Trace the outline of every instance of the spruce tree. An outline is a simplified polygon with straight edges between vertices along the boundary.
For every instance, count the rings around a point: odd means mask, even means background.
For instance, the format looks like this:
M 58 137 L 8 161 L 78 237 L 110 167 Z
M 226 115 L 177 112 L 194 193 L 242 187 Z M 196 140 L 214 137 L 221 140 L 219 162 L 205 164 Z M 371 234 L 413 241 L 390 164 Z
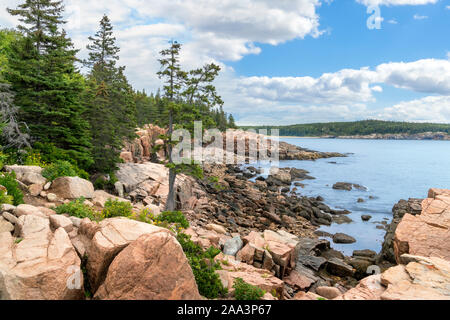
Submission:
M 119 48 L 113 35 L 113 28 L 109 19 L 105 14 L 100 23 L 100 29 L 94 36 L 89 38 L 92 42 L 87 47 L 89 51 L 89 59 L 84 63 L 91 68 L 88 78 L 88 87 L 85 97 L 85 103 L 87 107 L 87 119 L 90 121 L 94 163 L 91 169 L 97 172 L 109 173 L 114 171 L 119 160 L 119 155 L 126 139 L 131 139 L 135 138 L 136 122 L 136 103 L 134 93 L 124 73 L 124 67 L 117 67 Z
M 80 95 L 84 88 L 84 80 L 74 66 L 77 51 L 73 47 L 72 42 L 61 28 L 65 22 L 62 18 L 64 7 L 61 1 L 39 0 L 27 0 L 15 9 L 8 9 L 9 13 L 19 17 L 20 24 L 17 28 L 24 34 L 24 38 L 19 39 L 12 44 L 8 64 L 8 71 L 5 76 L 16 94 L 15 103 L 19 109 L 18 120 L 27 123 L 34 141 L 34 146 L 43 150 L 51 150 L 51 155 L 47 154 L 48 161 L 59 159 L 67 159 L 85 168 L 91 164 L 90 148 L 89 125 L 83 118 L 84 109 L 80 101 Z
M 235 120 L 232 114 L 230 114 L 228 118 L 228 128 L 234 129 L 238 128 L 237 127 L 235 123 Z
M 182 71 L 179 61 L 179 57 L 181 48 L 181 44 L 172 41 L 170 48 L 161 51 L 160 53 L 162 57 L 159 61 L 162 69 L 157 74 L 165 83 L 164 87 L 165 96 L 168 100 L 167 106 L 168 114 L 168 128 L 167 139 L 168 141 L 166 145 L 169 158 L 169 191 L 165 211 L 173 211 L 176 209 L 175 194 L 175 184 L 177 173 L 177 169 L 172 158 L 172 143 L 171 139 L 174 128 L 174 115 L 181 106 L 176 102 L 180 100 L 181 90 L 186 80 L 186 73 Z

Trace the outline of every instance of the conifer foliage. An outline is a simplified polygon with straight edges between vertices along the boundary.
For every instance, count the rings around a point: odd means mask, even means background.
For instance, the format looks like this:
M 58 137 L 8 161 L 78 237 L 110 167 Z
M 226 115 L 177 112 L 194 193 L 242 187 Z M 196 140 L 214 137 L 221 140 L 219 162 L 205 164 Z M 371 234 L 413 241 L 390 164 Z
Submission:
M 14 16 L 18 16 L 21 23 L 18 28 L 25 36 L 12 44 L 8 65 L 8 71 L 5 76 L 16 94 L 15 103 L 19 109 L 18 120 L 27 124 L 34 141 L 34 147 L 53 150 L 53 155 L 62 159 L 68 159 L 84 167 L 90 166 L 93 162 L 90 153 L 89 124 L 83 117 L 85 110 L 80 100 L 80 95 L 84 88 L 83 79 L 74 66 L 77 51 L 62 28 L 65 22 L 62 18 L 63 6 L 62 1 L 38 0 L 27 0 L 16 9 L 7 9 Z
M 216 128 L 225 129 L 234 125 L 234 119 L 223 111 L 223 102 L 212 83 L 220 73 L 220 67 L 212 63 L 190 71 L 183 71 L 179 62 L 181 45 L 175 42 L 167 49 L 161 52 L 161 70 L 158 74 L 164 83 L 161 93 L 149 94 L 133 90 L 125 74 L 125 67 L 118 64 L 120 48 L 117 44 L 110 19 L 105 14 L 101 19 L 98 31 L 89 38 L 88 57 L 83 62 L 77 59 L 78 52 L 64 29 L 64 6 L 62 0 L 21 0 L 17 8 L 7 8 L 8 12 L 19 20 L 19 24 L 15 30 L 0 29 L 0 145 L 8 160 L 23 163 L 34 154 L 40 154 L 39 163 L 52 164 L 64 162 L 90 172 L 112 174 L 116 169 L 124 144 L 135 139 L 137 127 L 152 124 L 170 128 L 166 141 L 166 148 L 171 149 L 170 135 L 174 129 L 183 128 L 193 132 L 194 121 L 202 121 L 205 129 Z M 197 172 L 196 167 L 181 169 L 170 161 L 171 167 L 170 183 L 173 188 L 176 175 L 180 170 Z M 76 67 L 80 61 L 84 65 L 83 74 Z M 169 201 L 170 210 L 174 210 L 175 201 Z M 172 189 L 170 199 L 174 198 Z
M 89 38 L 91 42 L 87 47 L 89 51 L 89 59 L 84 63 L 91 68 L 88 77 L 88 84 L 84 99 L 87 109 L 87 113 L 91 128 L 91 135 L 93 148 L 92 153 L 94 160 L 92 171 L 113 173 L 119 160 L 119 154 L 125 140 L 135 138 L 136 125 L 136 104 L 133 91 L 124 73 L 125 67 L 117 67 L 119 48 L 116 44 L 116 39 L 113 35 L 113 28 L 109 19 L 105 14 L 100 22 L 100 29 L 94 36 Z

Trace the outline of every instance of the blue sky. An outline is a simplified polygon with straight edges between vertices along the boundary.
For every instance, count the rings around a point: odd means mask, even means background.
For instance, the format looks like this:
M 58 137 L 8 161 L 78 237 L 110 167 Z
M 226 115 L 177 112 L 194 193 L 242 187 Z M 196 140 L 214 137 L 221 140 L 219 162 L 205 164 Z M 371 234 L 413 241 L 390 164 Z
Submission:
M 106 1 L 66 0 L 67 29 L 82 57 L 86 55 L 87 36 L 96 32 L 101 15 L 108 14 L 114 24 L 116 37 L 121 48 L 121 63 L 127 66 L 126 73 L 135 88 L 154 91 L 162 85 L 156 75 L 159 68 L 157 61 L 159 51 L 166 47 L 168 39 L 176 39 L 183 43 L 182 64 L 187 70 L 210 62 L 221 64 L 222 72 L 216 85 L 225 102 L 224 109 L 234 114 L 239 124 L 285 124 L 370 119 L 427 122 L 450 122 L 450 0 L 191 0 L 110 0 Z M 366 12 L 373 4 L 380 12 L 381 28 L 369 30 L 367 20 L 374 14 Z M 2 9 L 0 13 L 0 26 L 13 27 L 17 22 Z M 8 7 L 15 7 L 22 0 L 2 0 Z

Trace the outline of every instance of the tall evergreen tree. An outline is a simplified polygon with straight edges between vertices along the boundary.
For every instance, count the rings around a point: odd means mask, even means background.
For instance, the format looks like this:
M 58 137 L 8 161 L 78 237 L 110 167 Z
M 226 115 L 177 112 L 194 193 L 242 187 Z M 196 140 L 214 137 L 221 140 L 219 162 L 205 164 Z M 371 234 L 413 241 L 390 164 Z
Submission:
M 232 114 L 230 114 L 228 118 L 228 128 L 235 129 L 237 128 L 235 121 L 235 120 Z
M 176 209 L 175 194 L 175 185 L 177 170 L 172 158 L 172 143 L 171 138 L 174 127 L 174 114 L 180 106 L 177 103 L 181 97 L 182 89 L 187 77 L 186 73 L 182 71 L 179 61 L 179 57 L 182 44 L 172 41 L 170 48 L 161 51 L 160 53 L 162 57 L 159 61 L 162 69 L 157 74 L 165 83 L 164 88 L 165 96 L 168 100 L 167 108 L 169 112 L 168 117 L 169 115 L 167 152 L 169 156 L 169 192 L 166 205 L 166 211 L 173 211 Z
M 113 35 L 113 28 L 109 19 L 105 14 L 100 23 L 100 29 L 95 36 L 89 38 L 92 42 L 87 47 L 89 51 L 89 59 L 84 63 L 92 68 L 88 76 L 88 88 L 85 95 L 85 103 L 87 107 L 87 118 L 90 123 L 93 148 L 92 153 L 95 161 L 91 169 L 98 172 L 110 172 L 114 171 L 119 160 L 119 155 L 125 140 L 135 138 L 136 125 L 136 103 L 134 93 L 124 73 L 124 67 L 117 67 L 119 48 Z
M 67 159 L 83 167 L 89 166 L 92 162 L 89 150 L 90 146 L 89 125 L 83 118 L 84 109 L 80 101 L 80 95 L 84 88 L 84 80 L 74 66 L 77 50 L 74 50 L 72 42 L 61 28 L 65 22 L 62 18 L 64 7 L 61 1 L 39 0 L 27 0 L 15 9 L 7 9 L 14 16 L 18 16 L 21 23 L 17 28 L 26 35 L 23 39 L 19 39 L 12 44 L 8 64 L 8 71 L 5 76 L 6 80 L 11 83 L 13 90 L 16 94 L 15 103 L 19 109 L 18 120 L 28 124 L 35 146 L 47 150 L 52 150 L 52 157 Z

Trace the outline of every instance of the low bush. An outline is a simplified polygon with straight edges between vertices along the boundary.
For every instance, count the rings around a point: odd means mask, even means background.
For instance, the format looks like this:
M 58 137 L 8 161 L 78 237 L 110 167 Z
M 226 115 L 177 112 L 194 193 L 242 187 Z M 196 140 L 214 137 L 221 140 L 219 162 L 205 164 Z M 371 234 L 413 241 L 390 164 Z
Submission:
M 90 207 L 84 203 L 85 199 L 84 198 L 80 198 L 69 203 L 61 205 L 55 208 L 55 212 L 58 214 L 68 214 L 68 215 L 83 219 L 84 218 L 88 218 L 94 221 L 99 219 L 97 218 L 99 218 L 95 211 Z
M 209 299 L 215 299 L 223 296 L 227 293 L 227 289 L 223 287 L 222 283 L 219 276 L 215 271 L 220 269 L 220 264 L 213 261 L 214 257 L 221 252 L 220 250 L 213 248 L 208 249 L 207 251 L 203 251 L 203 249 L 192 241 L 189 236 L 183 233 L 180 233 L 176 236 L 178 241 L 182 247 L 190 265 L 194 275 L 200 294 Z
M 157 217 L 156 218 L 156 222 L 166 222 L 169 224 L 175 224 L 180 227 L 184 229 L 190 228 L 189 227 L 189 223 L 188 221 L 182 212 L 176 211 L 168 211 L 162 213 Z
M 11 172 L 13 173 L 6 173 L 0 174 L 0 185 L 4 186 L 7 190 L 9 197 L 10 195 L 13 199 L 13 205 L 17 206 L 18 205 L 23 204 L 23 193 L 16 179 L 16 175 L 15 172 Z
M 67 161 L 59 160 L 49 165 L 43 170 L 42 174 L 47 180 L 52 181 L 60 177 L 73 177 L 78 176 L 84 179 L 89 179 L 89 174 L 83 170 L 80 169 L 74 165 Z
M 236 300 L 250 300 L 254 301 L 261 300 L 265 293 L 263 290 L 258 287 L 252 285 L 247 283 L 241 278 L 236 278 L 234 282 L 233 288 L 235 289 L 235 296 Z
M 117 217 L 132 217 L 133 214 L 132 207 L 131 203 L 129 202 L 120 201 L 116 200 L 108 199 L 101 214 L 103 219 Z
M 26 157 L 24 161 L 24 165 L 29 166 L 38 166 L 44 168 L 48 165 L 47 164 L 44 160 L 43 162 L 40 152 L 36 151 L 32 151 L 28 152 Z
M 144 209 L 139 212 L 140 213 L 135 213 L 132 218 L 138 221 L 150 224 L 155 224 L 156 218 L 154 214 L 149 210 L 148 209 Z
M 8 195 L 6 191 L 4 190 L 0 190 L 0 205 L 5 204 L 13 204 L 14 198 L 12 196 Z

